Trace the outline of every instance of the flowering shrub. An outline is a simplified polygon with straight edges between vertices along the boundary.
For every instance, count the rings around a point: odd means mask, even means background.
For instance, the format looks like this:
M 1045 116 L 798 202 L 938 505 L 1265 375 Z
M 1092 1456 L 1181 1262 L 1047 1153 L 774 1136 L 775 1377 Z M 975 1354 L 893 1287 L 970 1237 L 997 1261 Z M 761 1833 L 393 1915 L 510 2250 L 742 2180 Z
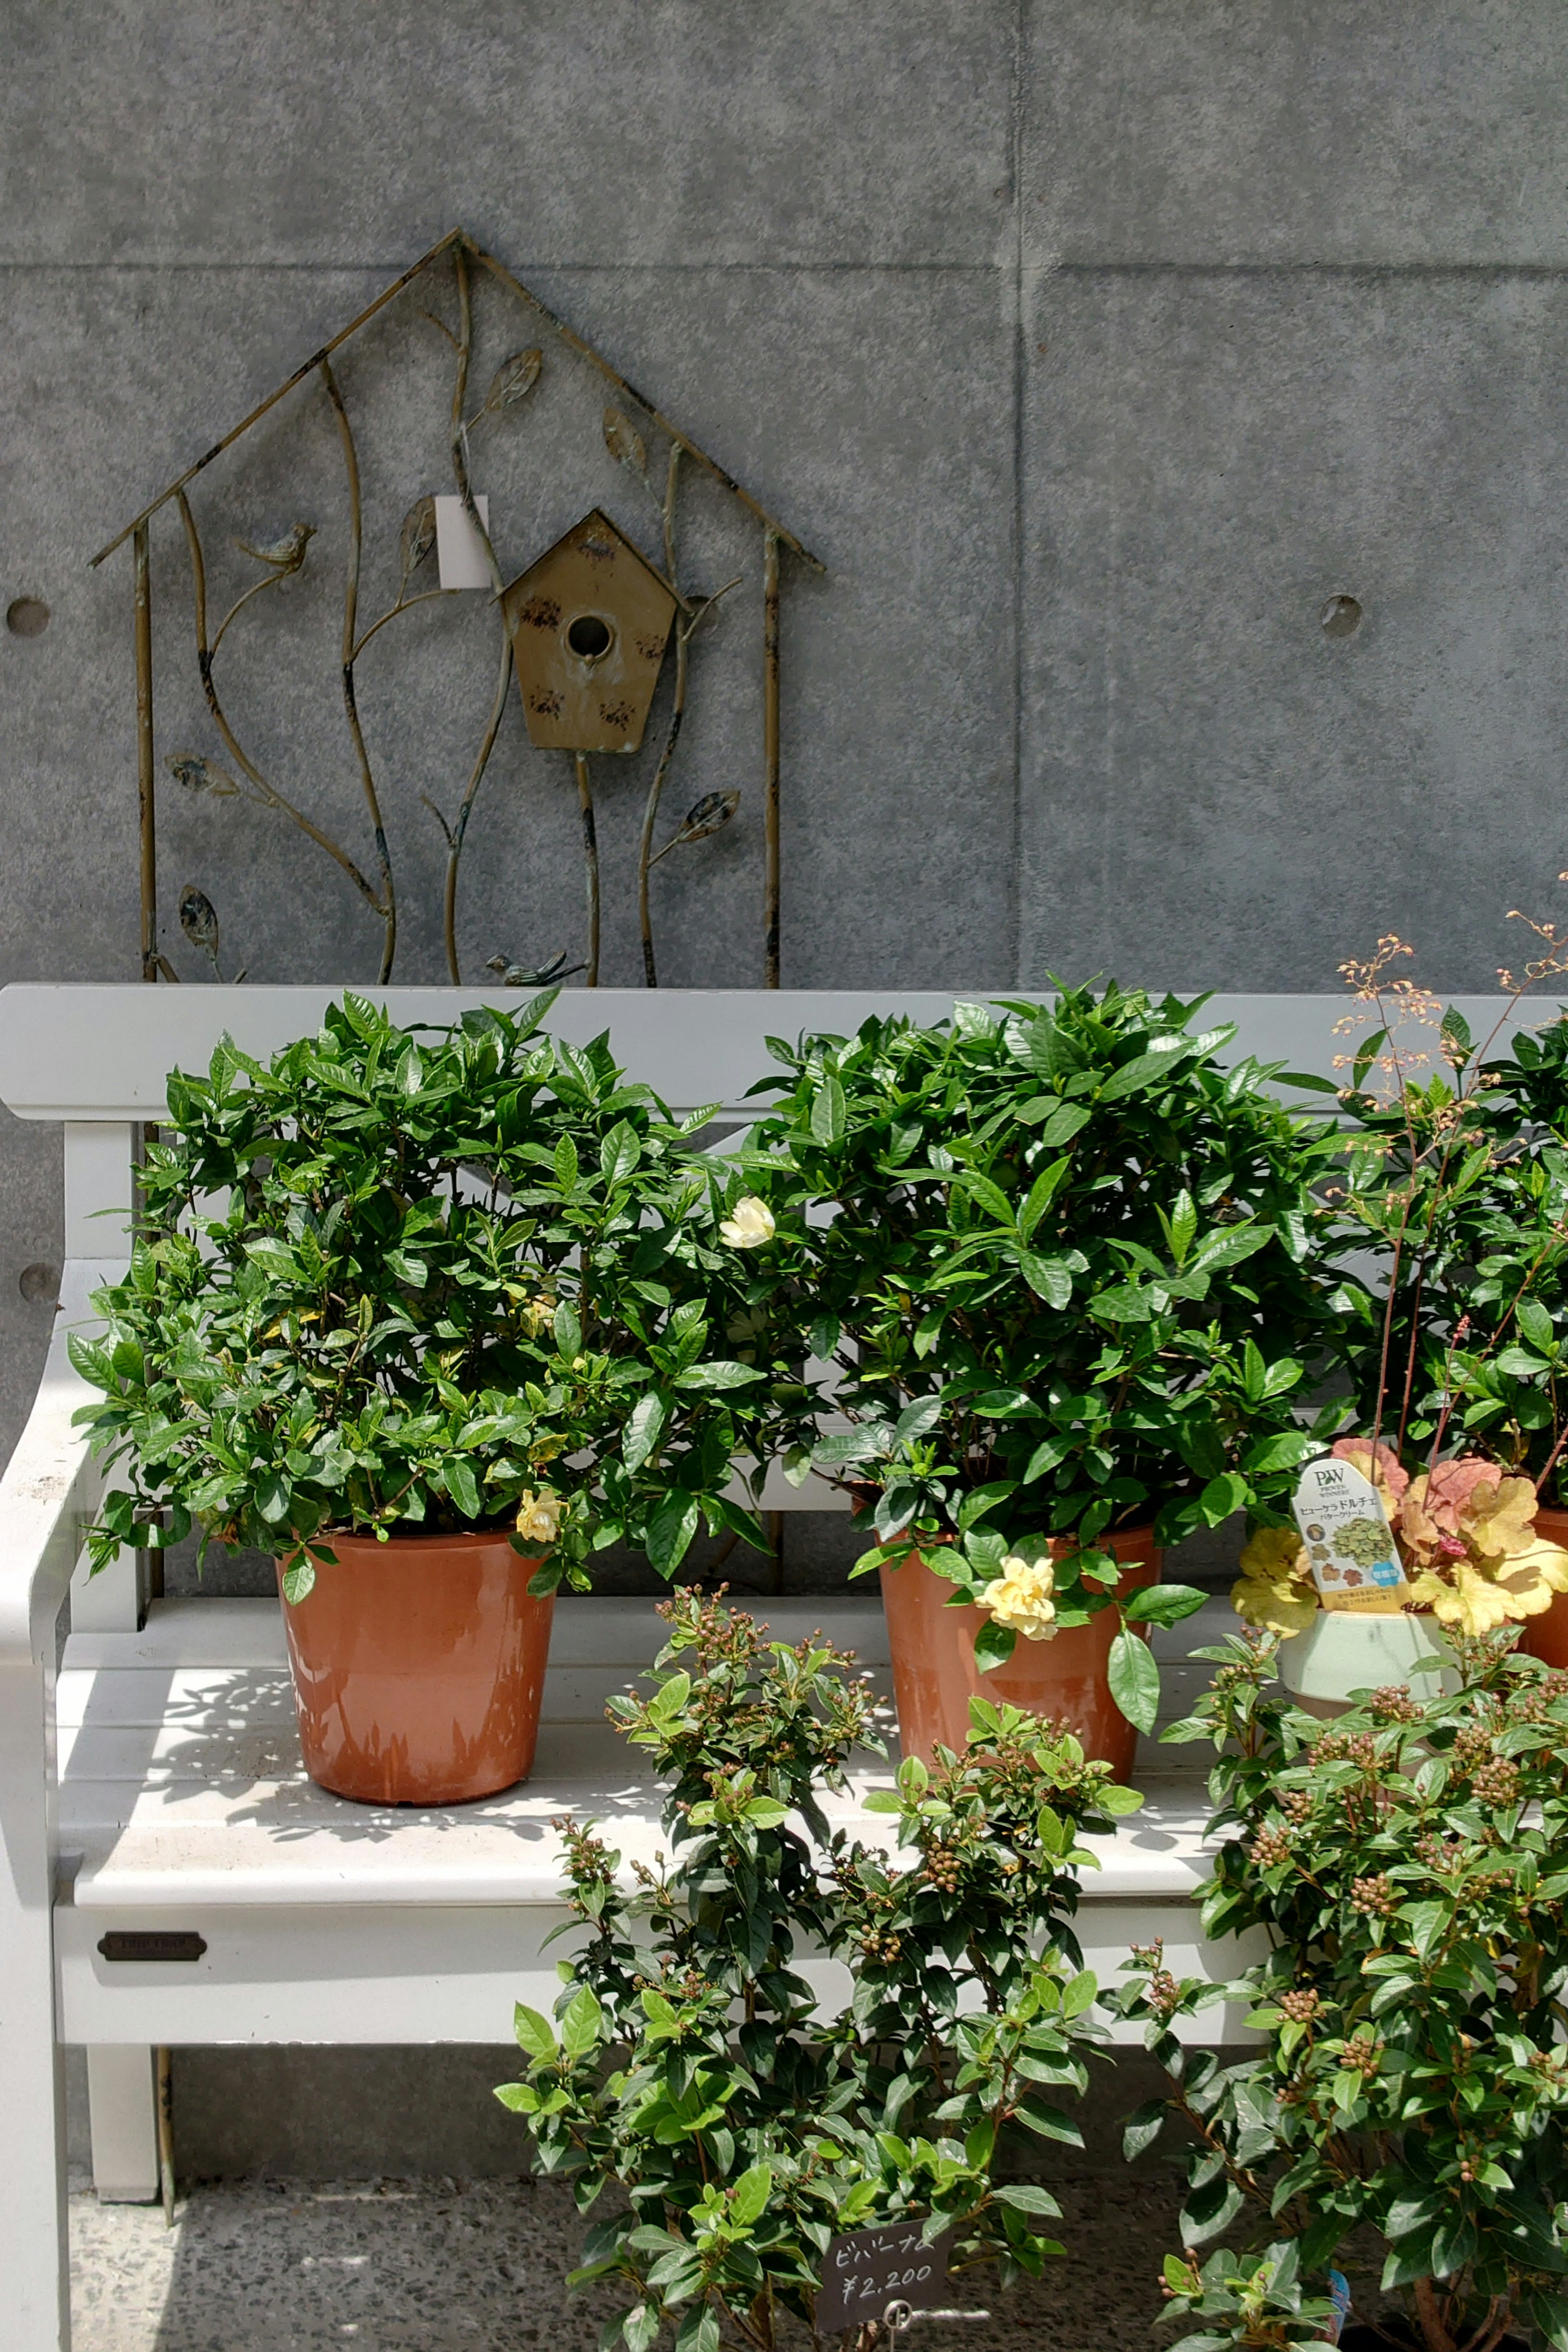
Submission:
M 582 2210 L 616 2187 L 626 2202 L 591 2229 L 574 2284 L 602 2279 L 627 2296 L 599 2339 L 643 2352 L 668 2320 L 681 2352 L 714 2352 L 724 2342 L 775 2352 L 786 2314 L 811 2327 L 823 2257 L 835 2233 L 919 2215 L 928 2241 L 952 2230 L 957 2264 L 996 2262 L 1004 2284 L 1064 2251 L 1047 2232 L 1059 2210 L 1045 2187 L 993 2174 L 1004 2133 L 1078 2147 L 1076 2126 L 1045 2093 L 1084 2091 L 1096 1980 L 1080 1968 L 1071 1928 L 1083 1833 L 1105 1832 L 1141 1801 L 1037 1718 L 978 1704 L 967 1755 L 901 1766 L 897 1789 L 870 1801 L 889 1814 L 889 1852 L 866 1849 L 830 1831 L 819 1805 L 868 1732 L 871 1696 L 848 1658 L 825 1643 L 773 1644 L 751 1618 L 683 1592 L 663 1609 L 671 1631 L 648 1697 L 614 1700 L 611 1711 L 669 1789 L 663 1817 L 673 1859 L 661 1875 L 636 1867 L 629 1887 L 616 1854 L 592 1825 L 564 1824 L 571 1908 L 580 1931 L 553 2025 L 536 2011 L 517 2011 L 526 2076 L 497 2095 L 528 2119 L 544 2170 L 574 2174 Z M 843 1960 L 854 1982 L 847 2007 L 833 2014 L 798 1969 L 806 1941 Z
M 1336 1441 L 1330 1452 L 1359 1468 L 1380 1493 L 1415 1604 L 1471 1636 L 1545 1611 L 1557 1592 L 1568 1591 L 1568 1553 L 1535 1535 L 1536 1489 L 1529 1478 L 1506 1476 L 1500 1466 L 1478 1455 L 1450 1458 L 1411 1478 L 1386 1443 L 1353 1438 Z M 1252 1624 L 1284 1635 L 1310 1626 L 1319 1606 L 1305 1545 L 1295 1528 L 1259 1528 L 1243 1549 L 1233 1601 L 1238 1613 Z M 1381 1528 L 1368 1518 L 1368 1563 L 1382 1556 L 1384 1547 Z M 1337 1547 L 1350 1553 L 1359 1520 L 1339 1529 Z
M 787 1354 L 776 1356 L 716 1226 L 722 1184 L 686 1141 L 704 1113 L 677 1126 L 647 1087 L 628 1083 L 601 1040 L 584 1051 L 537 1034 L 550 994 L 513 1014 L 470 1011 L 454 1030 L 410 1034 L 353 994 L 329 1011 L 320 1034 L 289 1046 L 265 1068 L 225 1041 L 205 1076 L 170 1079 L 169 1120 L 148 1153 L 130 1275 L 97 1294 L 108 1337 L 72 1341 L 73 1362 L 103 1395 L 77 1416 L 130 1482 L 109 1491 L 91 1544 L 100 1565 L 122 1543 L 163 1545 L 188 1533 L 291 1556 L 289 1597 L 308 1592 L 334 1529 L 410 1533 L 515 1527 L 519 1549 L 548 1553 L 534 1585 L 583 1584 L 593 1549 L 626 1538 L 672 1575 L 703 1520 L 763 1543 L 755 1517 L 725 1494 L 737 1454 L 765 1455 L 776 1428 L 799 1437 L 806 1399 Z
M 1386 1689 L 1312 1741 L 1321 1727 L 1271 1695 L 1273 1639 L 1256 1633 L 1211 1653 L 1219 1669 L 1194 1716 L 1165 1737 L 1210 1740 L 1220 1753 L 1210 1781 L 1221 1848 L 1202 1897 L 1205 1931 L 1215 1938 L 1260 1928 L 1270 1950 L 1236 1986 L 1172 1977 L 1157 1947 L 1139 1955 L 1113 2005 L 1137 2021 L 1171 2081 L 1170 2094 L 1129 2119 L 1128 2152 L 1150 2146 L 1173 2112 L 1191 2126 L 1183 2241 L 1198 2247 L 1253 2212 L 1272 2238 L 1295 2244 L 1303 2275 L 1321 2275 L 1352 2231 L 1375 2231 L 1384 2247 L 1382 2291 L 1403 2295 L 1425 2352 L 1491 2352 L 1510 2329 L 1559 2348 L 1568 2344 L 1568 2055 L 1560 2018 L 1568 1962 L 1568 1679 L 1509 1652 L 1509 1634 L 1474 1639 L 1457 1633 L 1462 1687 L 1449 1697 Z M 1173 2025 L 1217 2000 L 1247 2000 L 1265 2047 L 1236 2064 L 1179 2045 Z M 1211 2331 L 1213 2348 L 1259 2341 L 1229 2321 Z
M 758 1266 L 758 1297 L 792 1304 L 813 1355 L 834 1363 L 848 1427 L 795 1457 L 850 1488 L 879 1538 L 864 1570 L 918 1548 L 963 1597 L 993 1610 L 977 1651 L 984 1665 L 1001 1664 L 1019 1638 L 1043 1638 L 1118 1606 L 1132 1622 L 1168 1622 L 1202 1600 L 1186 1587 L 1160 1587 L 1119 1603 L 1109 1535 L 1152 1520 L 1163 1544 L 1286 1490 L 1292 1469 L 1339 1425 L 1331 1409 L 1318 1438 L 1296 1413 L 1331 1319 L 1313 1241 L 1325 1214 L 1313 1192 L 1338 1152 L 1332 1133 L 1283 1109 L 1258 1066 L 1217 1066 L 1233 1030 L 1196 1026 L 1201 1005 L 1112 987 L 1063 991 L 1054 1003 L 962 1004 L 936 1028 L 872 1019 L 850 1040 L 822 1036 L 773 1048 L 784 1066 L 735 1179 L 748 1188 L 745 1245 Z M 1152 1724 L 1159 1688 L 1148 1644 L 1123 1627 L 1111 1652 L 1111 1686 L 1125 1714 Z M 761 1246 L 759 1203 L 774 1222 Z

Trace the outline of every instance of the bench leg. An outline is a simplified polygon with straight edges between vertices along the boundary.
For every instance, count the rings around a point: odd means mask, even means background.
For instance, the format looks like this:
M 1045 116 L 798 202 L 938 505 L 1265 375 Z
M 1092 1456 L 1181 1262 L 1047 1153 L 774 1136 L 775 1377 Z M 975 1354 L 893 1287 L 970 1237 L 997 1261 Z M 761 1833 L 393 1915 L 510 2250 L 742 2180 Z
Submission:
M 68 2352 L 70 2331 L 63 2052 L 57 2042 L 52 1928 L 53 1872 L 48 1803 L 51 1771 L 52 1672 L 21 1663 L 0 1668 L 0 2076 L 4 2083 L 4 2109 L 0 2118 L 0 2275 L 5 2352 Z
M 156 2074 L 153 2051 L 142 2046 L 89 2046 L 87 2055 L 93 2180 L 100 2202 L 153 2202 L 160 2197 Z

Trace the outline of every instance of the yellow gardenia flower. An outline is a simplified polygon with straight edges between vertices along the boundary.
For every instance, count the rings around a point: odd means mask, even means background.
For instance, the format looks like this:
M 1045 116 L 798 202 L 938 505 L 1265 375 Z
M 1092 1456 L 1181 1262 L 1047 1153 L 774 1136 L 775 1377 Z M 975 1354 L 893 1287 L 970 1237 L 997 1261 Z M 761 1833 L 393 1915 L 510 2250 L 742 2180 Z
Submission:
M 556 1541 L 564 1507 L 564 1500 L 549 1486 L 538 1490 L 527 1489 L 520 1496 L 516 1524 L 517 1533 L 530 1543 L 547 1549 Z
M 772 1240 L 775 1232 L 775 1221 L 767 1204 L 756 1196 L 745 1196 L 736 1203 L 731 1216 L 721 1222 L 719 1230 L 721 1238 L 730 1245 L 739 1248 L 760 1248 Z
M 1055 1634 L 1054 1570 L 1048 1558 L 1031 1562 L 1016 1555 L 1006 1555 L 1000 1562 L 1001 1574 L 975 1596 L 996 1622 L 1032 1641 L 1042 1641 Z

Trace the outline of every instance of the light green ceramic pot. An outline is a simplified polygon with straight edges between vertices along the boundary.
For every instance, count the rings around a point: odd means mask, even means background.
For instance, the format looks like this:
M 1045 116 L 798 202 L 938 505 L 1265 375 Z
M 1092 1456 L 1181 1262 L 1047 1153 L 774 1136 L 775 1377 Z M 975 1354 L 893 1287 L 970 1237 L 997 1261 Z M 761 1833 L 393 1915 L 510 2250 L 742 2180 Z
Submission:
M 1309 1631 L 1281 1642 L 1277 1664 L 1284 1685 L 1305 1711 L 1326 1718 L 1348 1712 L 1352 1691 L 1406 1685 L 1416 1698 L 1458 1689 L 1458 1670 L 1436 1618 L 1429 1613 L 1384 1615 L 1320 1610 Z M 1415 1670 L 1427 1662 L 1441 1662 L 1441 1672 Z

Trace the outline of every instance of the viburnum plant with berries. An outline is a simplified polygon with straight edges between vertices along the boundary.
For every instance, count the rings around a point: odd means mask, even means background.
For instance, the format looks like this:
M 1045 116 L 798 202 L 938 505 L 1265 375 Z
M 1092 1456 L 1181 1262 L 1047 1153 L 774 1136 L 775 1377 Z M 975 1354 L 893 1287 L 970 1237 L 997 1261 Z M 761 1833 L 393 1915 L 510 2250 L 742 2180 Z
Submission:
M 1128 2153 L 1152 2145 L 1173 2113 L 1192 2128 L 1182 2236 L 1191 2250 L 1254 2213 L 1272 2242 L 1295 2247 L 1302 2277 L 1321 2277 L 1352 2231 L 1373 2230 L 1386 2251 L 1380 2289 L 1405 2301 L 1407 2324 L 1424 2352 L 1492 2352 L 1507 2335 L 1568 2347 L 1568 2042 L 1564 2039 L 1568 1952 L 1568 1678 L 1512 1653 L 1513 1631 L 1478 1638 L 1452 1635 L 1462 1685 L 1450 1696 L 1384 1689 L 1326 1731 L 1272 1693 L 1274 1638 L 1258 1632 L 1205 1654 L 1218 1663 L 1211 1691 L 1167 1738 L 1212 1740 L 1220 1756 L 1209 1780 L 1221 1844 L 1201 1912 L 1211 1938 L 1262 1929 L 1270 1952 L 1234 1986 L 1173 1977 L 1158 1947 L 1141 1952 L 1112 2006 L 1142 2022 L 1172 2089 L 1129 2119 Z M 1238 2064 L 1180 2046 L 1173 2023 L 1219 2000 L 1247 2000 L 1266 2045 Z M 1258 2341 L 1220 2314 L 1200 2339 L 1208 2352 Z
M 540 1033 L 553 991 L 512 1013 L 472 1009 L 452 1028 L 405 1032 L 352 993 L 328 1010 L 320 1031 L 260 1064 L 225 1039 L 205 1076 L 171 1076 L 168 1119 L 147 1152 L 129 1275 L 96 1294 L 107 1335 L 72 1339 L 72 1361 L 102 1397 L 79 1412 L 96 1450 L 131 1473 L 106 1498 L 90 1539 L 97 1566 L 125 1544 L 160 1546 L 199 1536 L 282 1555 L 290 1601 L 309 1592 L 336 1531 L 388 1536 L 513 1528 L 518 1550 L 543 1556 L 533 1588 L 586 1584 L 594 1550 L 626 1539 L 672 1577 L 702 1523 L 766 1546 L 756 1517 L 726 1491 L 738 1465 L 751 1469 L 810 1425 L 788 1331 L 781 1352 L 750 1296 L 747 1264 L 721 1236 L 727 1179 L 690 1144 L 705 1111 L 676 1123 L 648 1087 L 626 1080 L 602 1037 L 583 1050 Z
M 1085 2090 L 1097 1980 L 1082 1968 L 1071 1927 L 1085 1833 L 1104 1833 L 1142 1801 L 1068 1736 L 1017 1712 L 976 1702 L 968 1752 L 903 1763 L 895 1787 L 866 1801 L 891 1817 L 885 1852 L 830 1831 L 819 1801 L 871 1738 L 871 1692 L 847 1655 L 821 1642 L 773 1643 L 750 1616 L 684 1591 L 663 1608 L 671 1630 L 649 1696 L 611 1702 L 621 1727 L 669 1788 L 663 1820 L 672 1858 L 660 1874 L 622 1861 L 592 1825 L 562 1823 L 577 1942 L 552 2022 L 518 2008 L 527 2077 L 496 2095 L 528 2119 L 544 2170 L 574 2174 L 583 2211 L 612 2188 L 616 2210 L 591 2230 L 573 2284 L 613 2284 L 625 2298 L 599 2341 L 644 2352 L 668 2321 L 679 2352 L 770 2351 L 792 2338 L 784 2315 L 812 2331 L 825 2252 L 836 2233 L 918 2216 L 928 2242 L 952 2231 L 955 2263 L 997 2263 L 1004 2284 L 1064 2250 L 1047 2231 L 1060 2210 L 1043 2185 L 994 2175 L 1004 2133 L 1079 2147 L 1078 2129 L 1050 2095 Z M 804 1946 L 834 1955 L 853 1980 L 848 2006 L 836 2013 L 799 1969 Z

